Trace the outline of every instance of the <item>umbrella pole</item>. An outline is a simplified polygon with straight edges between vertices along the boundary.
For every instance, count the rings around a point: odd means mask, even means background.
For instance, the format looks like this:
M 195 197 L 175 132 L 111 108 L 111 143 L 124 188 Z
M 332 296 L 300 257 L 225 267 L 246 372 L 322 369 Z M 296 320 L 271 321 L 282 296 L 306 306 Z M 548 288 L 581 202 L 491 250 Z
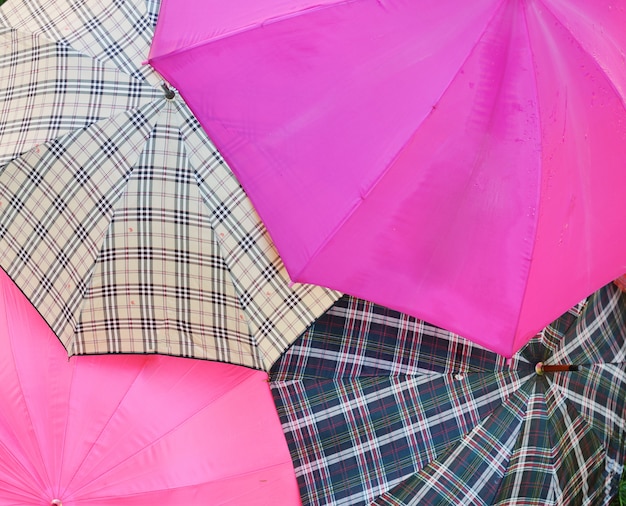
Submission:
M 546 365 L 540 362 L 535 365 L 535 370 L 538 375 L 542 375 L 546 373 L 562 372 L 579 371 L 581 366 L 570 364 Z

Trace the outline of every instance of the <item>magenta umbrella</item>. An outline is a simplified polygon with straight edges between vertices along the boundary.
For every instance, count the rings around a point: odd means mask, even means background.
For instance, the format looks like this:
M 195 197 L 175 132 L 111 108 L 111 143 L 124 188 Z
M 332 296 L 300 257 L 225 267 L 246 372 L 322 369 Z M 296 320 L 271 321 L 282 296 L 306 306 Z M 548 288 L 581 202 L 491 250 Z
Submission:
M 0 503 L 4 505 L 178 505 L 299 505 L 300 500 L 292 463 L 270 393 L 267 374 L 238 366 L 164 356 L 118 355 L 76 357 L 69 359 L 48 326 L 4 273 L 0 271 Z
M 150 54 L 150 64 L 180 91 L 245 188 L 273 238 L 293 280 L 327 286 L 411 314 L 454 332 L 509 357 L 539 330 L 589 294 L 626 271 L 626 199 L 622 196 L 626 185 L 626 0 L 365 0 L 163 1 Z

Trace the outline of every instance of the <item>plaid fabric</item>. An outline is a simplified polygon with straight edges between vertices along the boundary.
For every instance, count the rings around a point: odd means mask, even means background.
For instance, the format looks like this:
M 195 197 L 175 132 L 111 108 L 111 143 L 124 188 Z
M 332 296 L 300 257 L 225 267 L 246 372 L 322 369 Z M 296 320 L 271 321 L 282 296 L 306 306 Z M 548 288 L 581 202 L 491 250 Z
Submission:
M 322 288 L 301 285 L 289 286 L 289 279 L 267 233 L 234 176 L 179 96 L 168 102 L 160 88 L 160 77 L 148 66 L 140 65 L 147 55 L 160 2 L 127 1 L 41 0 L 4 4 L 0 10 L 0 218 L 0 263 L 54 330 L 70 354 L 113 353 L 161 353 L 231 362 L 256 368 L 266 369 L 298 335 L 339 296 Z
M 299 338 L 271 370 L 272 391 L 290 449 L 304 505 L 377 505 L 607 504 L 617 485 L 626 453 L 625 442 L 626 402 L 626 297 L 610 284 L 565 314 L 534 339 L 507 364 L 506 360 L 457 336 L 413 318 L 351 297 L 343 297 Z M 557 364 L 571 358 L 584 367 L 577 372 L 534 374 L 537 361 Z

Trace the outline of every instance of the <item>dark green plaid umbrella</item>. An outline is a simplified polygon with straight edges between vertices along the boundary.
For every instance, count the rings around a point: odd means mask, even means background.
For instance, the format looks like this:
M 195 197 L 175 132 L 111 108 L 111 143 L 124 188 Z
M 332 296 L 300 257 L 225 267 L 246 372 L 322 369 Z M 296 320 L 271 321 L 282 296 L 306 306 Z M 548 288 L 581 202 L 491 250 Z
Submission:
M 361 300 L 344 297 L 290 348 L 272 370 L 272 389 L 292 456 L 305 505 L 460 505 L 490 505 L 607 504 L 617 490 L 625 456 L 626 386 L 626 296 L 610 284 L 555 321 L 514 357 L 511 362 L 436 327 Z

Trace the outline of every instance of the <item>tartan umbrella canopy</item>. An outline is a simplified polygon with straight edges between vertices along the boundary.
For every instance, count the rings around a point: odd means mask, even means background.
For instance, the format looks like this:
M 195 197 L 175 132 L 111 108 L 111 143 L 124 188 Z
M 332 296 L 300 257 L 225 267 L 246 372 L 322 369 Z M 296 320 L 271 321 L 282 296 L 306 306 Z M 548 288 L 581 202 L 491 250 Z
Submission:
M 300 504 L 294 471 L 268 386 L 267 373 L 235 365 L 155 355 L 93 356 L 75 357 L 69 360 L 48 326 L 5 274 L 0 271 L 0 504 L 70 506 L 87 505 L 242 505 L 268 506 Z
M 39 1 L 5 3 L 0 10 L 0 264 L 57 334 L 70 355 L 100 353 L 159 353 L 224 361 L 266 369 L 301 332 L 338 297 L 326 289 L 301 285 L 292 286 L 272 243 L 242 189 L 182 99 L 163 92 L 159 76 L 141 61 L 147 57 L 159 6 L 157 1 Z
M 626 453 L 626 294 L 609 284 L 548 326 L 507 363 L 505 359 L 448 332 L 405 315 L 350 297 L 342 298 L 301 337 L 275 365 L 270 374 L 274 396 L 293 459 L 304 505 L 493 505 L 607 504 L 616 491 Z M 549 365 L 537 368 L 538 363 L 578 365 L 580 370 L 552 372 Z

